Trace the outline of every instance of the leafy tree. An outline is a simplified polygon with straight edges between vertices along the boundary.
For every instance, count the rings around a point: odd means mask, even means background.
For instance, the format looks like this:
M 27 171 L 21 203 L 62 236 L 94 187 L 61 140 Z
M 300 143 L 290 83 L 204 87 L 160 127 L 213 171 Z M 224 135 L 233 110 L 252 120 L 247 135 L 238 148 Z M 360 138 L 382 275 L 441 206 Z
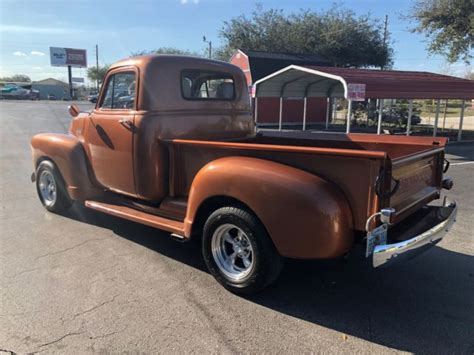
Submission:
M 105 66 L 93 67 L 89 67 L 87 71 L 87 76 L 90 81 L 95 82 L 99 82 L 101 85 L 105 77 L 105 75 L 110 66 L 108 65 L 103 65 Z
M 187 50 L 187 49 L 183 50 L 178 48 L 170 47 L 161 47 L 153 50 L 146 50 L 132 53 L 132 56 L 137 56 L 151 54 L 170 54 L 179 55 L 192 56 L 196 56 L 198 57 L 202 55 L 196 52 Z
M 0 81 L 9 82 L 31 82 L 31 80 L 29 76 L 22 74 L 15 74 L 9 77 L 4 77 L 0 78 Z
M 392 63 L 393 52 L 388 38 L 384 41 L 382 24 L 377 20 L 372 19 L 369 14 L 358 16 L 352 11 L 335 6 L 326 12 L 316 12 L 309 10 L 300 10 L 300 12 L 287 15 L 281 10 L 274 9 L 264 10 L 258 5 L 250 17 L 242 15 L 225 22 L 219 34 L 224 42 L 224 46 L 217 52 L 222 60 L 229 60 L 229 54 L 239 48 L 266 51 L 298 53 L 312 53 L 321 55 L 337 65 L 343 67 L 390 67 Z
M 472 57 L 472 48 L 474 44 L 474 0 L 417 0 L 411 11 L 413 12 L 408 17 L 419 23 L 412 31 L 425 34 L 428 39 L 428 49 L 430 53 L 444 55 L 450 63 L 455 62 L 461 59 L 468 63 Z

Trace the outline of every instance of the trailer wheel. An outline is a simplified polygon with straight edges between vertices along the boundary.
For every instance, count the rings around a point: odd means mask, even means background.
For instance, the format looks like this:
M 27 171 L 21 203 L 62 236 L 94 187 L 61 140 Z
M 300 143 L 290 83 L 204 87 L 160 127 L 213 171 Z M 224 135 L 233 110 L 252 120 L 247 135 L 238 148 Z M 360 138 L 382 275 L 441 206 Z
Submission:
M 206 221 L 203 232 L 202 247 L 203 257 L 210 272 L 224 287 L 232 292 L 240 294 L 249 294 L 257 292 L 268 286 L 278 278 L 283 266 L 283 259 L 278 253 L 261 222 L 252 214 L 245 210 L 234 207 L 223 207 L 213 212 Z
M 71 206 L 73 202 L 69 196 L 65 183 L 59 171 L 53 163 L 48 160 L 43 160 L 38 166 L 36 172 L 36 187 L 39 198 L 44 207 L 49 211 L 58 213 L 67 211 Z

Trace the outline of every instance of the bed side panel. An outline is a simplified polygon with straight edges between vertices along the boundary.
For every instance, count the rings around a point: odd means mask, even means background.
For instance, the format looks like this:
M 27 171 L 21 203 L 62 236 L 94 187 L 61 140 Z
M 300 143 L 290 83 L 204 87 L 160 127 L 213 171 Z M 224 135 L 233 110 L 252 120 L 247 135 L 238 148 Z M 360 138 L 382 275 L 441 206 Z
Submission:
M 256 149 L 252 150 L 214 146 L 213 147 L 197 146 L 190 144 L 173 144 L 170 181 L 171 190 L 175 197 L 188 195 L 195 176 L 204 165 L 216 159 L 232 156 L 252 157 L 276 162 L 308 172 L 329 181 L 340 188 L 349 202 L 354 220 L 354 226 L 356 230 L 365 230 L 365 224 L 368 217 L 378 209 L 378 200 L 374 191 L 375 181 L 378 176 L 383 160 L 372 158 L 288 152 L 282 151 L 268 151 Z

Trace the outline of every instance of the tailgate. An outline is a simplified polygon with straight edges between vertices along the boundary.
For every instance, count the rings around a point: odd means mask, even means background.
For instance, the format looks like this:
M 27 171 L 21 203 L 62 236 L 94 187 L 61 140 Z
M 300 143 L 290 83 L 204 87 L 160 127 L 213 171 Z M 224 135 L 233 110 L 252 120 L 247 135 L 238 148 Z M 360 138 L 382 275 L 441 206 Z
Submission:
M 392 160 L 392 176 L 395 181 L 399 181 L 399 187 L 391 198 L 389 203 L 396 211 L 395 220 L 400 220 L 414 212 L 423 205 L 439 197 L 441 188 L 443 171 L 444 157 L 444 147 L 437 148 Z

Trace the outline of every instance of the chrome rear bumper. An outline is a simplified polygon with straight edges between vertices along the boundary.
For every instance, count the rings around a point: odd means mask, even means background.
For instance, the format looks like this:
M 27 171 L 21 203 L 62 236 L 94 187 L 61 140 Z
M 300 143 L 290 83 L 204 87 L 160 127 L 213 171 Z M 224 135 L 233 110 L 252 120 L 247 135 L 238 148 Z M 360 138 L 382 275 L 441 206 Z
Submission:
M 372 260 L 373 267 L 390 266 L 399 262 L 413 257 L 435 245 L 446 235 L 456 220 L 457 210 L 456 202 L 452 202 L 445 206 L 433 208 L 434 217 L 430 215 L 430 220 L 434 221 L 434 225 L 428 226 L 428 229 L 409 239 L 397 243 L 380 245 L 376 246 L 373 253 Z

